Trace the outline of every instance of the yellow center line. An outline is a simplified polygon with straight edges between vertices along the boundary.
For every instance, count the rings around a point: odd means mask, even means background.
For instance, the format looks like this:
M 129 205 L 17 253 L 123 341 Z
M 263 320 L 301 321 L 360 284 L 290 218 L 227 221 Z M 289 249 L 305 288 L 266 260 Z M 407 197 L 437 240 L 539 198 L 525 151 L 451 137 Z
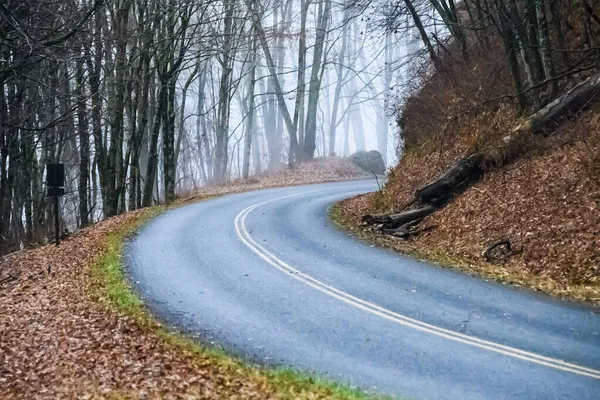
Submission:
M 600 371 L 559 360 L 475 337 L 426 323 L 395 312 L 354 296 L 327 284 L 311 276 L 296 269 L 274 255 L 253 239 L 246 228 L 246 218 L 252 211 L 269 203 L 304 194 L 335 190 L 342 190 L 347 188 L 337 188 L 335 189 L 326 189 L 288 195 L 257 203 L 246 208 L 237 215 L 234 222 L 237 235 L 243 243 L 267 263 L 297 280 L 323 293 L 350 305 L 401 325 L 451 340 L 541 365 L 568 372 L 593 378 L 600 379 Z

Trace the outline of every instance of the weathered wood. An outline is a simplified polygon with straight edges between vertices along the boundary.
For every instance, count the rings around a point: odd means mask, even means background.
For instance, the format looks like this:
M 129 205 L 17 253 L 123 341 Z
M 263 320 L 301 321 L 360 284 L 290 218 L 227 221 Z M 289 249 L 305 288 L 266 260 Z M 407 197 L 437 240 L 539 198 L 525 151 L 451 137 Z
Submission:
M 383 224 L 386 229 L 391 229 L 399 227 L 405 224 L 410 223 L 423 218 L 433 213 L 437 209 L 430 205 L 418 209 L 412 210 L 397 214 L 364 215 L 363 222 L 370 225 L 379 224 Z
M 451 194 L 466 181 L 476 178 L 480 171 L 481 164 L 484 158 L 483 153 L 475 153 L 463 159 L 462 159 L 448 169 L 434 181 L 421 189 L 416 191 L 416 196 L 419 201 L 424 204 L 433 202 L 447 197 Z
M 392 229 L 383 229 L 382 233 L 403 239 L 408 239 L 415 236 L 419 235 L 421 233 L 434 229 L 437 225 L 426 226 L 426 227 L 419 229 L 410 228 L 417 225 L 421 221 L 419 220 L 412 222 L 408 223 L 398 228 Z
M 388 235 L 404 238 L 408 238 L 411 234 L 411 227 L 415 226 L 423 219 L 419 219 L 414 221 L 409 222 L 397 228 L 381 228 L 381 232 Z
M 572 114 L 580 112 L 594 103 L 594 99 L 600 95 L 600 74 L 597 74 L 575 86 L 545 106 L 529 117 L 521 124 L 515 128 L 511 134 L 504 138 L 505 143 L 509 142 L 515 134 L 526 132 L 534 133 L 544 129 L 547 125 L 560 119 L 570 117 Z
M 415 226 L 425 217 L 433 213 L 438 208 L 442 206 L 456 193 L 480 178 L 484 161 L 501 165 L 511 161 L 511 148 L 519 147 L 521 139 L 526 135 L 535 134 L 542 131 L 550 124 L 558 121 L 562 118 L 567 118 L 589 106 L 596 97 L 600 98 L 600 74 L 597 74 L 571 89 L 529 117 L 503 139 L 504 145 L 497 154 L 478 152 L 460 160 L 449 168 L 435 180 L 415 192 L 415 200 L 427 206 L 397 214 L 387 214 L 365 215 L 362 220 L 366 225 L 379 225 L 379 229 L 382 233 L 402 238 L 407 238 L 424 231 L 411 229 Z M 506 239 L 491 245 L 484 253 L 484 257 L 489 261 L 499 258 L 492 253 L 497 249 L 503 246 L 510 256 L 512 252 L 510 241 Z
M 387 219 L 390 214 L 388 213 L 385 213 L 381 214 L 367 214 L 362 216 L 361 220 L 364 224 L 368 225 L 381 224 L 385 222 L 383 221 L 387 221 Z

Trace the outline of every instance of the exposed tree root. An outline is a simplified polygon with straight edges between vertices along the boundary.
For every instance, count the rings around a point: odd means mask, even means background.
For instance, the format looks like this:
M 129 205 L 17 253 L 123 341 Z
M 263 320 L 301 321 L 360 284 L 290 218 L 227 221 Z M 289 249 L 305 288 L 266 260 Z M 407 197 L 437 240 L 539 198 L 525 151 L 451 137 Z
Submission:
M 484 258 L 489 262 L 496 260 L 504 260 L 509 257 L 512 251 L 511 243 L 509 239 L 503 239 L 494 243 L 487 248 L 483 254 Z M 501 249 L 500 254 L 498 253 L 497 249 Z

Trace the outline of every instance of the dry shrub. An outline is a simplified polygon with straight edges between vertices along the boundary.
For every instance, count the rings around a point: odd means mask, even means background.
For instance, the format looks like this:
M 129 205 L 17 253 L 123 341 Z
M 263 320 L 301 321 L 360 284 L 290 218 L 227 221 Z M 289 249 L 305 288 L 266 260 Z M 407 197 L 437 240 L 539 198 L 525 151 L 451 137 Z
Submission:
M 405 149 L 426 144 L 438 146 L 456 139 L 459 135 L 457 128 L 469 123 L 469 121 L 481 114 L 494 113 L 503 108 L 507 107 L 506 103 L 491 100 L 511 93 L 510 77 L 503 64 L 503 52 L 497 44 L 491 44 L 484 54 L 473 54 L 468 64 L 461 59 L 460 51 L 455 50 L 453 54 L 442 59 L 443 69 L 430 76 L 414 76 L 414 82 L 418 86 L 400 107 L 398 120 Z

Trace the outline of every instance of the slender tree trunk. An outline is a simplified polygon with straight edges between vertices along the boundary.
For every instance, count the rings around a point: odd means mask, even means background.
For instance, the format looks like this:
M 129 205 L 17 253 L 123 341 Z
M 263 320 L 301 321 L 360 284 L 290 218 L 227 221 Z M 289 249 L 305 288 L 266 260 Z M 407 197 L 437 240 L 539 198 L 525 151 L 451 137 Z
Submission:
M 518 103 L 520 111 L 524 111 L 527 102 L 525 97 L 523 94 L 523 84 L 521 78 L 518 60 L 516 53 L 517 48 L 516 39 L 512 28 L 509 24 L 509 21 L 505 13 L 501 9 L 499 14 L 501 34 L 503 39 L 505 52 L 511 70 L 511 74 L 515 91 L 518 95 Z
M 383 93 L 384 99 L 380 102 L 379 107 L 381 108 L 378 113 L 377 126 L 377 139 L 378 149 L 382 156 L 384 162 L 387 166 L 388 138 L 388 116 L 389 100 L 391 96 L 390 89 L 392 77 L 392 65 L 394 56 L 393 52 L 391 36 L 389 33 L 386 37 L 385 60 L 385 64 L 383 82 L 384 91 Z
M 249 175 L 250 163 L 250 156 L 252 145 L 252 138 L 254 134 L 254 117 L 255 109 L 254 100 L 255 96 L 254 93 L 255 85 L 257 44 L 256 39 L 256 35 L 253 35 L 253 39 L 251 41 L 251 52 L 250 69 L 247 100 L 246 101 L 248 105 L 247 124 L 245 137 L 243 159 L 242 178 L 247 179 Z
M 290 138 L 290 150 L 288 156 L 288 164 L 292 169 L 296 164 L 296 154 L 298 149 L 297 126 L 292 119 L 286 104 L 283 91 L 276 73 L 275 65 L 269 48 L 265 32 L 256 13 L 253 13 L 254 22 L 256 25 L 260 42 L 264 53 L 271 78 L 275 86 L 275 94 L 287 128 Z M 252 4 L 249 0 L 246 1 L 250 9 L 252 9 Z
M 8 232 L 9 220 L 4 216 L 6 215 L 5 210 L 10 207 L 11 200 L 9 194 L 10 193 L 8 175 L 8 161 L 10 138 L 7 125 L 0 124 L 0 240 L 0 253 L 5 253 L 7 249 L 4 248 L 6 244 L 6 239 Z M 0 120 L 5 121 L 9 121 L 9 116 L 6 101 L 5 90 L 4 85 L 0 85 Z
M 152 205 L 154 186 L 157 174 L 158 156 L 158 142 L 162 118 L 167 100 L 167 84 L 161 81 L 158 93 L 155 116 L 151 135 L 148 155 L 148 159 L 145 177 L 143 193 L 142 206 L 147 207 Z
M 233 58 L 235 50 L 233 48 L 234 20 L 233 16 L 236 3 L 235 0 L 224 0 L 224 6 L 226 14 L 224 20 L 224 33 L 225 37 L 223 42 L 222 57 L 220 62 L 221 68 L 221 75 L 219 87 L 218 119 L 217 123 L 215 155 L 215 178 L 220 182 L 226 181 L 227 177 L 229 154 L 229 121 L 231 98 L 230 88 L 233 70 Z
M 133 210 L 139 207 L 137 200 L 140 189 L 140 156 L 143 138 L 147 135 L 148 117 L 150 81 L 152 73 L 149 66 L 150 58 L 143 50 L 141 56 L 142 58 L 141 63 L 142 67 L 141 78 L 141 90 L 138 108 L 138 116 L 139 122 L 136 127 L 136 131 L 134 136 L 132 136 L 132 142 L 130 145 L 132 162 L 129 174 L 130 180 L 130 187 L 128 203 L 129 210 Z
M 165 202 L 169 203 L 175 200 L 175 176 L 176 170 L 174 149 L 175 145 L 174 129 L 175 121 L 175 101 L 176 79 L 172 76 L 169 80 L 167 88 L 167 103 L 164 115 L 163 130 L 163 171 L 165 198 Z
M 205 112 L 204 105 L 204 93 L 206 81 L 206 65 L 203 67 L 198 79 L 197 117 L 196 124 L 196 138 L 199 154 L 202 159 L 200 160 L 200 164 L 204 182 L 209 182 L 213 180 L 212 167 L 213 163 L 211 153 L 210 144 L 208 140 L 208 133 L 206 127 L 204 112 Z M 206 172 L 204 167 L 206 163 Z
M 403 0 L 409 12 L 424 44 L 431 60 L 436 69 L 437 70 L 441 70 L 441 65 L 438 57 L 425 30 L 420 17 L 414 7 L 411 0 Z
M 320 10 L 318 22 L 319 26 L 316 34 L 310 83 L 309 86 L 309 97 L 308 101 L 305 137 L 303 149 L 303 158 L 311 160 L 314 156 L 316 145 L 317 112 L 318 106 L 319 96 L 321 88 L 321 77 L 320 73 L 321 67 L 321 63 L 327 30 L 328 23 L 330 18 L 331 0 L 320 0 L 319 8 Z
M 274 97 L 273 93 L 275 87 L 272 79 L 269 79 L 266 89 L 262 78 L 259 82 L 259 89 L 262 94 L 262 109 L 264 134 L 266 138 L 269 161 L 268 170 L 273 171 L 280 167 L 281 159 L 281 136 L 278 128 L 276 111 L 277 105 L 277 101 Z M 261 73 L 262 77 L 266 75 Z
M 341 93 L 345 78 L 343 73 L 346 60 L 346 55 L 348 43 L 348 30 L 349 24 L 345 24 L 342 31 L 342 41 L 336 67 L 337 76 L 332 107 L 329 129 L 329 156 L 335 156 L 336 135 L 336 131 L 338 123 L 337 118 L 338 111 Z M 348 8 L 346 8 L 344 14 L 344 20 L 346 20 L 348 15 Z
M 598 43 L 598 39 L 596 36 L 593 24 L 592 17 L 593 9 L 587 0 L 583 0 L 582 3 L 584 19 L 584 28 L 586 40 L 586 46 L 591 52 L 594 57 L 597 66 L 600 66 L 600 43 Z
M 565 70 L 569 67 L 570 61 L 569 53 L 571 52 L 567 51 L 567 46 L 565 38 L 565 30 L 563 18 L 561 18 L 559 8 L 560 2 L 556 1 L 550 1 L 549 4 L 552 21 L 551 26 L 556 30 L 555 34 L 556 40 L 558 44 L 558 50 L 561 58 L 562 64 L 562 69 Z
M 127 30 L 129 18 L 130 0 L 121 0 L 116 13 L 115 24 L 115 32 L 117 39 L 115 61 L 115 85 L 114 116 L 111 126 L 110 146 L 108 155 L 107 172 L 108 177 L 107 186 L 108 195 L 104 214 L 108 217 L 118 214 L 119 196 L 124 195 L 124 189 L 120 184 L 120 178 L 123 167 L 122 152 L 124 136 L 124 126 L 125 88 L 127 37 Z
M 535 10 L 537 18 L 538 26 L 539 45 L 544 73 L 544 78 L 547 79 L 554 77 L 556 75 L 554 63 L 551 52 L 552 52 L 545 7 L 545 0 L 538 0 L 535 5 Z M 554 79 L 551 84 L 551 90 L 550 97 L 554 97 L 558 90 L 558 82 Z
M 77 125 L 79 140 L 79 183 L 78 187 L 79 201 L 79 209 L 80 225 L 85 226 L 89 224 L 88 212 L 88 187 L 90 155 L 90 145 L 88 127 L 86 99 L 84 82 L 83 59 L 78 55 L 76 62 L 76 89 L 77 107 Z
M 301 158 L 300 147 L 303 143 L 304 139 L 304 128 L 299 128 L 299 124 L 304 124 L 304 110 L 306 83 L 305 81 L 306 69 L 306 23 L 308 10 L 312 0 L 300 0 L 300 24 L 298 57 L 297 76 L 297 87 L 295 104 L 293 120 L 294 130 L 298 132 L 298 138 L 297 143 L 291 144 L 288 159 L 288 163 L 290 167 L 294 167 L 299 163 Z
M 107 194 L 106 187 L 107 189 L 106 151 L 102 128 L 103 97 L 102 93 L 101 78 L 102 65 L 103 61 L 102 56 L 104 52 L 102 36 L 103 32 L 101 27 L 103 26 L 101 12 L 98 12 L 94 18 L 94 36 L 93 43 L 94 57 L 92 58 L 90 46 L 86 48 L 86 61 L 90 85 L 91 101 L 91 110 L 92 132 L 94 143 L 95 154 L 99 178 L 103 209 L 108 205 Z

